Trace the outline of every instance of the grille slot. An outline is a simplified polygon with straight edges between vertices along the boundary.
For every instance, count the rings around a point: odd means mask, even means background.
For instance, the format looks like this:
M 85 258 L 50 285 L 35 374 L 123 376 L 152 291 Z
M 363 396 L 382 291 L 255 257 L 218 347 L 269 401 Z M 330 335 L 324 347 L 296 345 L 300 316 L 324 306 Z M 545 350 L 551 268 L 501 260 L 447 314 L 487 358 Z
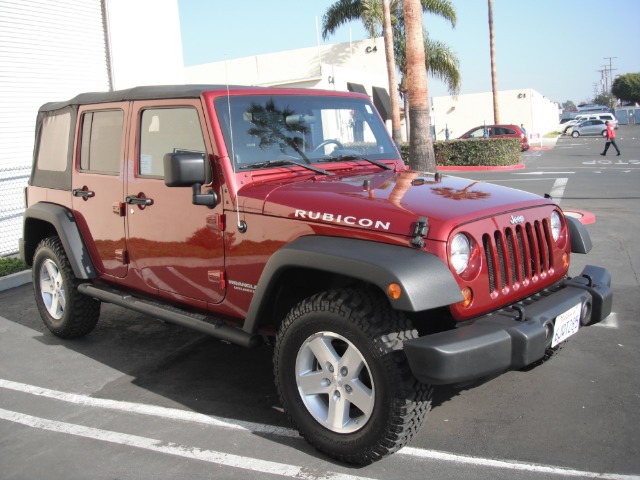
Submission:
M 512 227 L 507 227 L 504 231 L 496 230 L 493 235 L 485 234 L 482 238 L 488 273 L 489 289 L 491 293 L 519 284 L 527 282 L 533 278 L 546 274 L 553 264 L 553 253 L 550 229 L 547 220 L 536 221 Z

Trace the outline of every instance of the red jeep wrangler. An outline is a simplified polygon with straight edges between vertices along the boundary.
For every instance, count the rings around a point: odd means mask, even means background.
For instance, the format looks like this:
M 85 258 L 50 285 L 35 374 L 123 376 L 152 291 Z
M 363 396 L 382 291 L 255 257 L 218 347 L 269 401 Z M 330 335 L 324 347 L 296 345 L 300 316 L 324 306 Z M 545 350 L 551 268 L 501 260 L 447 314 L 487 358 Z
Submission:
M 41 106 L 37 119 L 33 168 L 27 192 L 21 256 L 33 269 L 35 297 L 44 323 L 57 337 L 70 338 L 88 334 L 97 323 L 103 301 L 201 331 L 231 343 L 252 347 L 274 341 L 274 373 L 282 404 L 300 433 L 319 450 L 348 463 L 367 464 L 401 448 L 419 428 L 429 409 L 433 385 L 457 383 L 535 364 L 582 327 L 602 320 L 611 312 L 610 274 L 603 268 L 587 266 L 579 277 L 567 277 L 571 253 L 587 253 L 592 245 L 582 224 L 564 214 L 552 200 L 520 191 L 438 174 L 407 170 L 371 101 L 364 95 L 328 91 L 215 86 L 161 86 L 80 95 L 68 101 Z

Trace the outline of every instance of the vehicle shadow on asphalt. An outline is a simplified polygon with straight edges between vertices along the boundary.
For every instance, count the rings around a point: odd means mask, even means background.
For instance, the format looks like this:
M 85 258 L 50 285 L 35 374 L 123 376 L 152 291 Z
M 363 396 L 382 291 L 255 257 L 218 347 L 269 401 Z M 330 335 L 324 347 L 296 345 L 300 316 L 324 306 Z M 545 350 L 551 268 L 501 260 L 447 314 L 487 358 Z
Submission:
M 291 427 L 281 407 L 273 378 L 272 347 L 267 344 L 251 350 L 228 344 L 197 332 L 108 304 L 103 304 L 100 319 L 94 331 L 82 338 L 69 340 L 57 338 L 46 329 L 36 308 L 31 285 L 27 285 L 0 293 L 0 300 L 4 305 L 2 315 L 12 321 L 40 333 L 33 338 L 44 345 L 64 347 L 121 373 L 120 377 L 107 383 L 99 390 L 92 393 L 94 397 L 151 404 L 172 408 L 187 409 L 202 414 L 286 428 Z M 436 408 L 464 392 L 491 379 L 483 379 L 465 384 L 436 386 L 431 407 Z M 291 438 L 278 438 L 278 442 L 290 442 Z M 61 367 L 60 376 L 66 375 L 66 370 Z M 310 449 L 309 454 L 315 455 L 315 450 Z

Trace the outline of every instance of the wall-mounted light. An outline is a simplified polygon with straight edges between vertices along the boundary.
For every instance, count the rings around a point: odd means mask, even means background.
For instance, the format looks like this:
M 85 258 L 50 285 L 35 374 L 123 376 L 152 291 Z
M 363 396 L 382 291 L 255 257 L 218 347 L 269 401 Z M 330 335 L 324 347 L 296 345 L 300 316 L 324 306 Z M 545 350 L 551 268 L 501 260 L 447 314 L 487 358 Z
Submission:
M 335 80 L 333 76 L 329 76 L 328 79 L 328 83 L 330 84 L 334 84 L 335 82 Z
M 368 46 L 370 47 L 366 47 L 365 52 L 368 53 L 377 52 L 377 46 L 372 47 Z

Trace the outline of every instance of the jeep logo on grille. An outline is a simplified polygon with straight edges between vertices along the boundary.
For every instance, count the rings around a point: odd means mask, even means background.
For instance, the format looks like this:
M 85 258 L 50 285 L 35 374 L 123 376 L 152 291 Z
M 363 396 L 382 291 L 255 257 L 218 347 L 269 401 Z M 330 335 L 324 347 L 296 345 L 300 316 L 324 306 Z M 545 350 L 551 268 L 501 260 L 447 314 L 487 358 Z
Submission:
M 524 223 L 525 221 L 523 214 L 518 216 L 512 215 L 510 221 L 510 223 L 514 225 L 520 223 Z

